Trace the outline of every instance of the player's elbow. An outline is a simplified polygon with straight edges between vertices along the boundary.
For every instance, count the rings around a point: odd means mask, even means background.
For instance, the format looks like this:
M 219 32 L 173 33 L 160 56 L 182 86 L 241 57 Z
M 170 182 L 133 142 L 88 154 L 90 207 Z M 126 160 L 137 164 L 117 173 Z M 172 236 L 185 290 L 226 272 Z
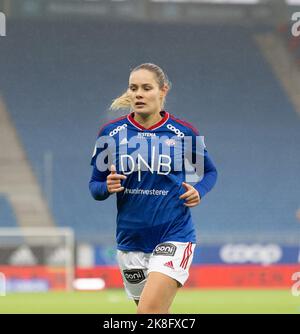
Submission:
M 218 176 L 218 172 L 216 168 L 214 168 L 213 174 L 214 172 L 215 184 L 217 182 Z
M 94 199 L 98 201 L 102 201 L 109 197 L 110 194 L 109 193 L 106 186 L 106 181 L 105 184 L 102 184 L 102 182 L 98 182 L 91 180 L 89 183 L 89 189 L 91 194 Z
M 215 168 L 211 171 L 212 183 L 212 187 L 214 187 L 216 185 L 218 177 L 218 172 L 216 168 L 214 167 Z
M 98 191 L 96 182 L 92 181 L 90 181 L 89 184 L 89 189 L 91 194 L 94 199 L 98 201 L 102 200 L 102 197 L 100 192 Z

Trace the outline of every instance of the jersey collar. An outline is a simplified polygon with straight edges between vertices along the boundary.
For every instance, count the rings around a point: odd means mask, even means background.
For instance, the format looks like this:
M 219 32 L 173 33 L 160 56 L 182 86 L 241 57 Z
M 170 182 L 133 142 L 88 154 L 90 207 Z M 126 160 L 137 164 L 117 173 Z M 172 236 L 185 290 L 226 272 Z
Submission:
M 153 125 L 149 128 L 145 128 L 134 119 L 134 112 L 130 113 L 127 117 L 128 121 L 134 126 L 140 130 L 156 130 L 167 122 L 169 118 L 169 113 L 163 110 L 159 112 L 161 113 L 162 119 L 158 122 Z

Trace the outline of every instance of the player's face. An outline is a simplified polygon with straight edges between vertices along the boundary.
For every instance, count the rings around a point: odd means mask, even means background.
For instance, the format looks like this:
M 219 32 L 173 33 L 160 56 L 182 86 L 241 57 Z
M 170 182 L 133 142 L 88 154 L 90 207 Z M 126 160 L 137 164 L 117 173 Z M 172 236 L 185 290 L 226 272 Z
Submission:
M 158 84 L 155 78 L 155 74 L 147 70 L 142 69 L 132 72 L 129 78 L 129 82 L 128 93 L 131 100 L 131 107 L 135 113 L 142 114 L 155 114 L 161 110 L 161 98 L 163 93 Z

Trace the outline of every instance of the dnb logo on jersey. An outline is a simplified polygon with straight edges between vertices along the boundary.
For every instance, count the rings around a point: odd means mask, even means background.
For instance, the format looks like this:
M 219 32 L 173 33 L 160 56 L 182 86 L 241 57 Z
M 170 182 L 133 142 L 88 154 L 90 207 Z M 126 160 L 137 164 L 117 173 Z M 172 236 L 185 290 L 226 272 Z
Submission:
M 177 248 L 174 244 L 170 243 L 163 243 L 158 245 L 157 245 L 153 252 L 153 255 L 161 255 L 170 256 L 174 256 L 175 253 Z
M 141 269 L 129 269 L 127 270 L 123 270 L 123 273 L 125 278 L 129 283 L 133 284 L 137 284 L 145 280 L 145 276 L 143 270 Z

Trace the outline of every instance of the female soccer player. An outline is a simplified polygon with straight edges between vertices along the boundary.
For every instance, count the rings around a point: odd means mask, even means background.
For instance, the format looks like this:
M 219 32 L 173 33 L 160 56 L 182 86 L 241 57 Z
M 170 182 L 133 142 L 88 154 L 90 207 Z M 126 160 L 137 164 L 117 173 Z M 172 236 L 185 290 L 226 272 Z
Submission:
M 92 161 L 93 171 L 89 185 L 91 193 L 95 200 L 103 201 L 116 192 L 118 213 L 117 218 L 117 257 L 127 295 L 134 299 L 137 305 L 137 313 L 168 313 L 177 291 L 187 280 L 196 242 L 195 231 L 191 217 L 190 208 L 197 206 L 205 195 L 215 184 L 217 177 L 217 171 L 208 155 L 203 142 L 197 130 L 187 122 L 178 119 L 163 109 L 166 96 L 170 88 L 170 84 L 162 69 L 155 64 L 144 63 L 131 70 L 128 88 L 125 93 L 113 101 L 110 109 L 129 108 L 129 113 L 106 124 L 100 129 Z M 194 161 L 198 156 L 203 158 L 202 180 L 193 186 L 186 182 L 185 150 L 190 151 L 190 166 L 198 167 Z M 191 138 L 190 150 L 186 148 L 184 140 Z M 202 150 L 196 145 L 202 142 Z

